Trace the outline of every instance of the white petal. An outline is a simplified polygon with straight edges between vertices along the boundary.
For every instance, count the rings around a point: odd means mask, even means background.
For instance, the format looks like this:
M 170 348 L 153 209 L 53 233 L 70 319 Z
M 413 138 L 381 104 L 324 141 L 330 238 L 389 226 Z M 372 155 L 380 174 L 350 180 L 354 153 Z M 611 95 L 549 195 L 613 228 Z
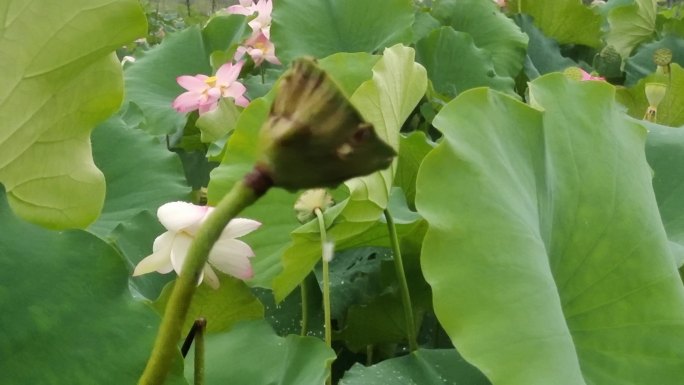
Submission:
M 247 234 L 257 229 L 261 226 L 260 222 L 251 219 L 241 218 L 233 218 L 229 223 L 223 231 L 220 237 L 220 240 L 228 239 L 233 238 L 237 238 Z
M 220 283 L 219 279 L 216 274 L 213 270 L 209 265 L 210 264 L 206 264 L 203 270 L 203 275 L 205 279 L 206 277 L 206 283 L 212 288 L 216 290 L 220 287 Z
M 166 247 L 158 250 L 140 261 L 133 272 L 133 276 L 137 276 L 155 271 L 165 274 L 172 270 L 170 255 L 170 247 Z
M 233 239 L 225 239 L 216 243 L 209 255 L 209 262 L 212 266 L 225 273 L 241 279 L 250 279 L 253 275 L 253 270 L 249 258 L 255 255 L 252 250 L 245 242 Z
M 203 219 L 207 211 L 207 206 L 199 206 L 186 202 L 179 201 L 167 203 L 159 207 L 157 214 L 159 220 L 166 229 L 176 232 L 179 232 L 188 228 L 194 225 L 197 226 Z
M 177 233 L 174 239 L 170 254 L 170 257 L 173 268 L 179 276 L 181 274 L 181 270 L 189 249 L 192 242 L 193 238 L 183 233 Z

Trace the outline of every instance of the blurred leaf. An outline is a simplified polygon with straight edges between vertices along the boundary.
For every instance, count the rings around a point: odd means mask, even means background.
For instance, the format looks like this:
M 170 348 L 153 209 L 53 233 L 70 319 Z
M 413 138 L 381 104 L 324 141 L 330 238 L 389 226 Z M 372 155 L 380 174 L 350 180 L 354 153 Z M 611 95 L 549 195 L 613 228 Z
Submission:
M 336 354 L 318 338 L 290 335 L 284 338 L 277 336 L 265 320 L 239 323 L 230 332 L 206 336 L 205 378 L 207 384 L 258 385 L 319 385 L 324 383 L 329 371 L 328 366 Z M 193 371 L 194 357 L 192 349 L 186 360 L 186 376 L 191 380 Z
M 212 17 L 203 29 L 202 34 L 206 52 L 211 53 L 215 51 L 224 51 L 228 50 L 234 45 L 239 43 L 251 33 L 251 29 L 247 25 L 247 17 L 235 14 L 225 15 L 220 14 Z
M 0 6 L 0 18 L 3 26 L 0 30 L 0 112 L 3 126 L 0 136 L 0 181 L 5 187 L 10 208 L 23 219 L 54 229 L 85 227 L 96 219 L 103 205 L 105 190 L 104 178 L 92 161 L 89 136 L 93 127 L 117 110 L 123 97 L 121 66 L 113 53 L 116 48 L 145 34 L 146 22 L 141 8 L 137 0 L 68 0 L 57 2 L 42 0 L 33 2 L 9 1 Z
M 606 44 L 614 47 L 619 54 L 625 59 L 629 57 L 634 49 L 654 36 L 656 24 L 657 3 L 656 0 L 634 0 L 633 4 L 616 7 L 610 10 L 608 16 L 609 28 L 606 38 Z
M 670 65 L 671 71 L 666 95 L 659 105 L 657 111 L 657 123 L 669 126 L 676 127 L 684 125 L 684 69 L 677 64 L 674 63 Z M 636 85 L 628 89 L 623 88 L 619 88 L 616 96 L 618 101 L 628 108 L 628 114 L 637 119 L 642 119 L 649 105 L 645 93 L 645 84 L 654 80 L 655 74 L 641 79 Z
M 276 54 L 283 63 L 288 63 L 298 56 L 312 56 L 320 58 L 339 52 L 376 52 L 398 43 L 410 43 L 414 16 L 412 2 L 404 0 L 385 0 L 381 2 L 360 0 L 279 0 L 274 4 L 271 37 L 276 47 Z
M 460 385 L 489 385 L 490 383 L 483 374 L 474 367 L 466 362 L 455 350 L 432 350 L 420 349 L 410 354 L 402 357 L 393 358 L 368 367 L 356 364 L 350 369 L 340 381 L 338 385 L 376 385 L 399 384 L 441 385 L 445 384 Z
M 545 35 L 540 29 L 535 26 L 531 17 L 525 14 L 516 14 L 514 19 L 524 33 L 528 34 L 529 40 L 527 54 L 527 58 L 524 70 L 528 78 L 532 80 L 541 75 L 552 72 L 560 72 L 569 67 L 578 65 L 574 61 L 561 55 L 560 48 L 557 41 Z
M 201 140 L 204 144 L 216 141 L 232 132 L 236 124 L 238 118 L 241 112 L 232 99 L 221 98 L 219 101 L 217 108 L 199 116 L 195 124 L 201 133 Z
M 239 321 L 261 319 L 264 315 L 264 307 L 241 280 L 223 274 L 214 269 L 220 279 L 220 287 L 216 290 L 205 284 L 200 284 L 193 297 L 183 328 L 183 335 L 187 335 L 195 320 L 201 317 L 207 320 L 206 331 L 212 333 L 229 330 Z M 166 285 L 154 305 L 161 315 L 163 313 L 176 281 Z
M 88 227 L 89 231 L 105 240 L 116 226 L 129 220 L 142 211 L 146 210 L 155 213 L 158 207 L 167 202 L 188 199 L 190 190 L 186 183 L 181 163 L 177 156 L 167 150 L 164 144 L 142 131 L 128 128 L 118 116 L 114 116 L 99 126 L 92 134 L 93 150 L 96 165 L 101 169 L 107 182 L 107 193 L 102 214 L 98 220 Z
M 149 306 L 133 299 L 128 289 L 128 271 L 114 249 L 93 235 L 79 230 L 60 232 L 49 231 L 22 221 L 12 215 L 0 189 L 0 221 L 3 230 L 0 236 L 0 306 L 3 310 L 3 316 L 0 320 L 0 370 L 3 374 L 3 382 L 14 385 L 53 384 L 134 384 L 142 372 L 150 352 L 160 319 Z M 174 374 L 167 384 L 184 384 L 177 365 Z
M 495 71 L 491 59 L 491 55 L 486 51 L 475 46 L 470 35 L 466 33 L 454 31 L 451 27 L 443 27 L 435 30 L 426 37 L 416 43 L 416 51 L 417 61 L 424 65 L 436 91 L 447 96 L 452 97 L 470 88 L 486 86 L 502 91 L 513 92 L 514 83 L 512 78 L 498 76 Z
M 522 68 L 528 41 L 527 36 L 516 26 L 514 22 L 498 11 L 493 1 L 469 0 L 440 0 L 435 3 L 431 14 L 445 25 L 450 26 L 455 30 L 471 35 L 475 45 L 479 48 L 484 50 L 490 55 L 496 74 L 502 77 L 516 77 Z
M 435 145 L 428 140 L 425 134 L 421 132 L 413 132 L 405 136 L 400 136 L 400 147 L 397 170 L 395 177 L 394 184 L 402 189 L 405 195 L 408 206 L 413 209 L 415 208 L 416 177 L 420 166 L 424 157 Z
M 602 82 L 576 82 L 560 74 L 549 74 L 529 83 L 533 108 L 494 91 L 479 89 L 466 92 L 444 107 L 433 123 L 444 135 L 444 139 L 425 159 L 418 175 L 417 209 L 431 223 L 422 248 L 423 273 L 433 289 L 435 313 L 463 357 L 483 371 L 494 384 L 525 385 L 546 384 L 679 384 L 682 371 L 681 358 L 684 354 L 684 292 L 662 224 L 651 185 L 651 172 L 643 153 L 645 129 L 626 117 L 614 101 L 614 88 Z
M 508 8 L 531 16 L 536 26 L 547 36 L 554 39 L 560 44 L 579 44 L 591 47 L 598 47 L 601 43 L 601 17 L 591 9 L 578 0 L 556 0 L 552 1 L 540 0 L 512 0 L 508 2 Z

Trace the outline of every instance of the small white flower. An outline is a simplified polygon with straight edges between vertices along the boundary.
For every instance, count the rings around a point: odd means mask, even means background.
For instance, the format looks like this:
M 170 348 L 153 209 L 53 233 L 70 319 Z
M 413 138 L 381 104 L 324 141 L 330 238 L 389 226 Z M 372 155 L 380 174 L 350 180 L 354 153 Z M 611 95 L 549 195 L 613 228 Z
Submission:
M 156 238 L 153 245 L 153 253 L 145 258 L 136 266 L 133 275 L 137 276 L 155 271 L 165 274 L 175 270 L 179 275 L 188 251 L 197 231 L 214 208 L 206 206 L 199 206 L 185 202 L 169 202 L 158 208 L 157 215 L 159 220 L 168 231 Z M 209 255 L 208 262 L 204 268 L 198 284 L 205 279 L 212 288 L 218 288 L 220 283 L 212 267 L 232 276 L 242 279 L 249 279 L 254 275 L 249 258 L 254 256 L 253 250 L 245 242 L 235 239 L 251 232 L 262 226 L 260 222 L 249 219 L 236 218 L 230 221 L 213 247 Z

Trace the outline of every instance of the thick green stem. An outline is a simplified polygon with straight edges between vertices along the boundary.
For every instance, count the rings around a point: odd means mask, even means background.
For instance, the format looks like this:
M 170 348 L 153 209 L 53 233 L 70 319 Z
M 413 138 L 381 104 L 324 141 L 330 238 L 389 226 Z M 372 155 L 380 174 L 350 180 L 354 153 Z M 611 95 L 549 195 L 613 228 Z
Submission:
M 325 223 L 322 212 L 318 207 L 314 211 L 317 217 L 319 226 L 321 240 L 322 252 L 323 291 L 323 298 L 325 330 L 325 341 L 328 347 L 332 348 L 331 325 L 331 313 L 330 290 L 329 267 L 329 263 L 332 256 L 326 254 L 332 254 L 327 250 L 328 244 Z M 326 384 L 330 385 L 332 382 L 331 374 L 326 380 Z
M 196 289 L 198 280 L 207 261 L 210 250 L 218 239 L 226 225 L 241 211 L 257 200 L 270 186 L 270 180 L 264 181 L 265 176 L 256 171 L 246 177 L 243 181 L 236 183 L 232 190 L 221 200 L 199 230 L 189 250 L 180 274 L 176 281 L 171 295 L 166 307 L 153 350 L 138 384 L 143 385 L 159 385 L 163 384 L 173 362 L 178 355 L 178 343 L 193 295 Z
M 386 220 L 392 248 L 393 252 L 393 258 L 395 265 L 396 276 L 400 286 L 401 295 L 404 312 L 407 331 L 407 336 L 410 350 L 413 351 L 417 350 L 417 340 L 413 312 L 409 290 L 403 265 L 399 243 L 394 222 L 389 210 L 385 209 L 384 214 Z
M 194 385 L 204 385 L 204 376 L 205 368 L 204 364 L 205 352 L 204 336 L 206 327 L 206 320 L 203 318 L 199 318 L 195 323 L 197 327 L 194 343 L 195 345 L 194 368 Z
M 308 328 L 308 291 L 306 279 L 300 284 L 301 302 L 301 333 L 300 331 L 301 336 L 306 336 Z

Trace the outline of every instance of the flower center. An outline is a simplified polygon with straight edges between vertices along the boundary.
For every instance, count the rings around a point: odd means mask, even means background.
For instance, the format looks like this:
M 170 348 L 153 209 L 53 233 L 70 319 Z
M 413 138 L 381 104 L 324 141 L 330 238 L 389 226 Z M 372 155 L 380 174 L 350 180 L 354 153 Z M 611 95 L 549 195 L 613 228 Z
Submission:
M 207 85 L 211 87 L 215 87 L 216 86 L 216 82 L 217 80 L 216 76 L 213 76 L 206 78 L 204 81 Z

